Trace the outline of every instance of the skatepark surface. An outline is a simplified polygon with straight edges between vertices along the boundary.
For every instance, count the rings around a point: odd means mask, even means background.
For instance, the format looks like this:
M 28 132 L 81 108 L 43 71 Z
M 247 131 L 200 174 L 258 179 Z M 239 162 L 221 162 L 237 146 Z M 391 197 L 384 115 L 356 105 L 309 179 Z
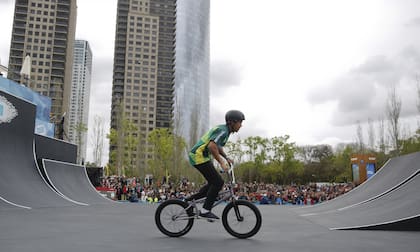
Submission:
M 290 206 L 259 205 L 263 218 L 263 223 L 260 232 L 252 238 L 244 240 L 232 237 L 225 231 L 220 221 L 209 223 L 204 220 L 196 221 L 191 231 L 182 238 L 171 238 L 164 235 L 157 229 L 154 223 L 154 212 L 157 205 L 151 205 L 143 203 L 127 203 L 117 204 L 31 209 L 0 210 L 0 250 L 11 252 L 42 251 L 46 252 L 95 251 L 99 252 L 132 251 L 239 251 L 243 252 L 268 251 L 324 252 L 329 251 L 346 252 L 363 251 L 378 252 L 391 251 L 418 252 L 420 248 L 420 232 L 392 231 L 331 230 L 327 227 L 295 214 L 296 207 Z M 220 215 L 222 206 L 216 208 L 215 213 Z

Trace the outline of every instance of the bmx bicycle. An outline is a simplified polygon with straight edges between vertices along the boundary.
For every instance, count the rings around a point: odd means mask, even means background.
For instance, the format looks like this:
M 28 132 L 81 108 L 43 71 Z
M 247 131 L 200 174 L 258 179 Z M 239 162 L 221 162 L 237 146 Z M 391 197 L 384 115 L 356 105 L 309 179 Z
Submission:
M 244 200 L 236 200 L 233 188 L 235 184 L 235 179 L 233 165 L 227 173 L 228 181 L 225 185 L 227 189 L 219 192 L 219 196 L 212 208 L 222 203 L 226 202 L 222 215 L 222 222 L 225 229 L 228 233 L 235 237 L 242 239 L 248 238 L 253 236 L 260 230 L 262 223 L 262 217 L 258 208 L 251 202 Z M 164 234 L 171 237 L 180 237 L 188 233 L 191 229 L 195 220 L 204 219 L 210 222 L 214 221 L 199 216 L 199 210 L 197 204 L 202 204 L 206 197 L 188 202 L 177 199 L 170 199 L 161 203 L 156 210 L 155 215 L 155 222 L 159 230 Z

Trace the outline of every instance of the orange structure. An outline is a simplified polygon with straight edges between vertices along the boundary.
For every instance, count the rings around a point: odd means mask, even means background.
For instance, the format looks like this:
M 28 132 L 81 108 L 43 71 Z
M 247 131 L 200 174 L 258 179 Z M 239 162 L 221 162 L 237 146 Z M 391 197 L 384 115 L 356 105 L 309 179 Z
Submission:
M 362 183 L 368 179 L 375 174 L 377 165 L 376 162 L 376 158 L 374 155 L 366 154 L 353 154 L 351 158 L 351 165 L 353 181 L 357 185 Z

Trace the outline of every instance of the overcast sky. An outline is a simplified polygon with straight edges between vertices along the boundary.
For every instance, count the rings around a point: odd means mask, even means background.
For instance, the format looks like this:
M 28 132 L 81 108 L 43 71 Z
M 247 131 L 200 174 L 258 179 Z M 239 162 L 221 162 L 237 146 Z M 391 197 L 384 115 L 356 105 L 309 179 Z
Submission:
M 313 144 L 332 144 L 355 141 L 357 122 L 385 118 L 387 96 L 392 86 L 396 87 L 397 94 L 402 101 L 403 130 L 413 132 L 417 126 L 418 114 L 416 107 L 418 101 L 416 75 L 420 76 L 420 1 L 416 0 L 265 0 L 256 1 L 246 0 L 211 0 L 211 124 L 222 123 L 225 111 L 232 109 L 241 109 L 247 117 L 237 137 L 257 136 L 268 137 L 290 135 L 292 141 L 300 145 Z M 96 114 L 104 118 L 107 131 L 109 126 L 116 11 L 117 0 L 79 0 L 76 39 L 88 40 L 94 54 L 90 112 L 90 119 Z M 14 5 L 14 0 L 0 0 L 0 19 L 2 34 L 0 45 L 0 61 L 7 66 Z

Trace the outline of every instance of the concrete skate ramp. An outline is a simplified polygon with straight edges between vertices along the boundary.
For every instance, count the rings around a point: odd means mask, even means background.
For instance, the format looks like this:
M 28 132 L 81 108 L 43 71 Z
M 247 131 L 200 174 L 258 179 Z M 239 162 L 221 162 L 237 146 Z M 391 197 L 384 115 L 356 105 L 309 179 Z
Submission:
M 75 164 L 51 160 L 43 159 L 43 168 L 45 169 L 45 173 L 48 178 L 50 182 L 57 192 L 66 196 L 66 197 L 75 201 L 87 204 L 111 204 L 115 202 L 106 198 L 97 192 L 89 180 L 85 167 Z
M 296 212 L 302 215 L 316 215 L 325 214 L 332 211 L 336 211 L 340 209 L 349 207 L 369 201 L 388 193 L 397 188 L 403 183 L 413 177 L 419 168 L 420 160 L 420 152 L 410 154 L 401 156 L 390 159 L 375 175 L 351 191 L 332 200 L 324 202 L 320 204 L 307 207 L 297 208 Z
M 309 219 L 333 229 L 360 229 L 391 230 L 420 231 L 420 171 L 417 175 L 396 189 L 376 199 L 344 210 L 332 212 L 324 215 L 312 216 L 307 216 Z
M 75 204 L 70 202 L 59 195 L 48 185 L 41 175 L 35 160 L 34 147 L 34 134 L 36 105 L 16 97 L 6 92 L 0 91 L 0 174 L 0 200 L 3 201 L 0 205 L 1 210 L 11 208 L 9 206 L 25 208 L 57 207 L 62 206 L 71 206 Z

